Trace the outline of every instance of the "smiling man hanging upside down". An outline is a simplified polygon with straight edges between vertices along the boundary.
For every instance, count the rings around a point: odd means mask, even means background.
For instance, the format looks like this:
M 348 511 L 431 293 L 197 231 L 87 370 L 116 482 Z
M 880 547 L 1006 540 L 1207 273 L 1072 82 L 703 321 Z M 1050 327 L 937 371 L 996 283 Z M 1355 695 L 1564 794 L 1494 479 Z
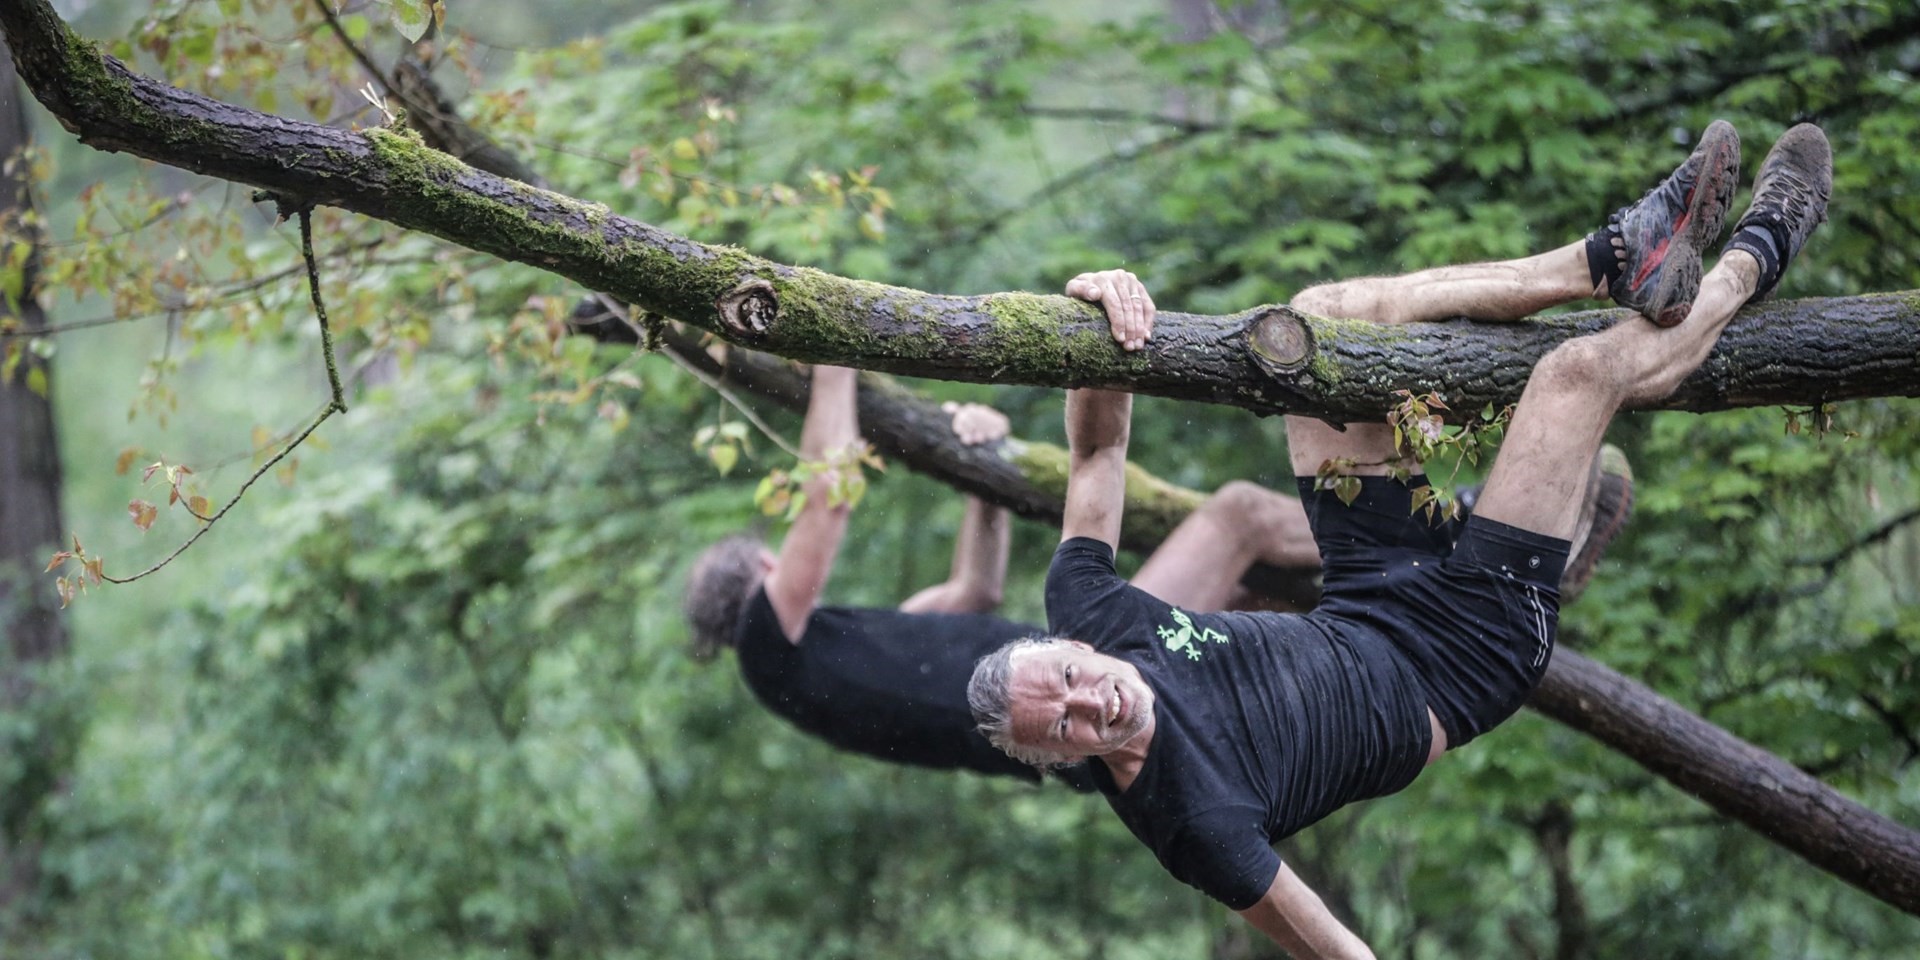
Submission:
M 1752 202 L 1712 271 L 1701 277 L 1700 250 L 1717 238 L 1739 174 L 1738 138 L 1729 124 L 1716 121 L 1676 173 L 1585 239 L 1533 258 L 1329 284 L 1303 291 L 1292 303 L 1303 312 L 1390 324 L 1460 317 L 1510 321 L 1582 297 L 1606 295 L 1645 314 L 1559 345 L 1538 362 L 1470 520 L 1432 524 L 1412 507 L 1411 486 L 1386 476 L 1399 457 L 1385 423 L 1349 424 L 1343 432 L 1313 419 L 1288 417 L 1287 444 L 1324 567 L 1323 604 L 1309 614 L 1192 613 L 1127 583 L 1114 572 L 1132 397 L 1088 388 L 1069 392 L 1070 479 L 1062 536 L 1046 585 L 1050 638 L 1017 640 L 979 661 L 969 685 L 969 704 L 983 734 L 1013 757 L 1040 766 L 1084 759 L 1113 808 L 1170 872 L 1235 910 L 1297 957 L 1372 956 L 1269 846 L 1348 803 L 1399 791 L 1445 751 L 1463 746 L 1516 712 L 1543 675 L 1551 655 L 1563 568 L 1588 568 L 1617 523 L 1618 505 L 1597 504 L 1602 436 L 1615 411 L 1664 398 L 1702 362 L 1739 306 L 1768 293 L 1824 213 L 1832 179 L 1825 135 L 1808 124 L 1788 130 L 1761 165 Z M 1103 305 L 1122 347 L 1139 350 L 1150 336 L 1154 304 L 1132 273 L 1111 271 L 1075 277 L 1066 292 Z M 1311 480 L 1330 458 L 1358 463 L 1361 491 L 1349 506 Z

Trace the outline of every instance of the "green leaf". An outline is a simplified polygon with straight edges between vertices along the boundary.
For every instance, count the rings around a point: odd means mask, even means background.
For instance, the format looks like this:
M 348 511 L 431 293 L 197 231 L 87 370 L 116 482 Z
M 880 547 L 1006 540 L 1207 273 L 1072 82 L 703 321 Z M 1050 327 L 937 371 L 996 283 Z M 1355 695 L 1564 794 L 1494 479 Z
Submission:
M 739 448 L 730 444 L 718 444 L 709 448 L 709 457 L 723 476 L 729 473 L 737 463 L 740 455 Z
M 432 7 L 431 0 L 384 0 L 391 4 L 391 15 L 392 21 L 401 34 L 411 43 L 416 42 L 423 36 L 432 20 Z

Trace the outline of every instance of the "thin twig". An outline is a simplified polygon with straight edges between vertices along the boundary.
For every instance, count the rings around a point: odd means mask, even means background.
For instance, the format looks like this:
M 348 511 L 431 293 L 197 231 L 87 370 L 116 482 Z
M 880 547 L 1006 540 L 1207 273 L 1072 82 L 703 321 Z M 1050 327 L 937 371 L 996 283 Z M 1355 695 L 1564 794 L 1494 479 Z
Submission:
M 779 448 L 797 460 L 805 459 L 797 449 L 762 419 L 719 380 L 681 356 L 671 348 L 663 349 L 659 352 L 704 385 L 716 393 L 732 406 L 752 425 Z M 616 316 L 620 316 L 624 321 L 624 315 L 616 312 Z
M 347 410 L 337 370 L 332 337 L 320 292 L 316 261 L 313 254 L 311 241 L 310 208 L 303 208 L 298 213 L 303 253 L 305 258 L 311 296 L 320 325 L 323 351 L 332 397 L 311 424 L 290 443 L 266 461 L 245 480 L 231 498 L 217 513 L 203 517 L 188 507 L 189 511 L 204 522 L 201 528 L 166 557 L 144 570 L 129 577 L 118 578 L 99 573 L 101 579 L 116 584 L 131 583 L 154 573 L 166 566 L 203 536 L 240 501 L 251 486 L 300 445 L 335 413 L 343 413 Z
M 967 246 L 979 243 L 992 237 L 1019 215 L 1040 205 L 1049 198 L 1072 189 L 1109 170 L 1165 152 L 1199 135 L 1193 131 L 1183 130 L 1148 142 L 1111 153 L 1097 160 L 1091 161 L 1051 180 L 1030 192 L 1019 201 L 1000 210 L 970 227 L 947 237 L 942 243 L 943 247 Z
M 1847 560 L 1860 551 L 1886 540 L 1903 527 L 1920 520 L 1920 507 L 1916 507 L 1890 519 L 1846 546 L 1823 558 L 1800 558 L 1791 562 L 1796 566 L 1816 566 L 1830 576 Z
M 94 318 L 52 325 L 32 330 L 0 330 L 0 341 L 18 338 L 47 336 L 171 315 L 177 312 L 190 313 L 230 306 L 249 294 L 295 275 L 302 270 L 302 266 L 295 266 L 235 283 L 212 292 L 207 299 L 196 302 L 171 303 L 147 312 Z M 370 259 L 360 262 L 363 267 L 388 266 L 403 266 L 431 262 L 432 256 L 411 256 L 386 259 Z M 339 249 L 321 259 L 331 261 L 382 245 L 386 238 L 378 237 L 371 240 Z
M 671 346 L 664 346 L 658 351 L 720 396 L 737 410 L 768 439 L 788 454 L 799 460 L 805 459 L 796 449 L 717 379 L 678 354 Z M 644 349 L 649 339 L 648 332 L 642 329 L 629 318 L 628 312 L 620 302 L 605 293 L 593 293 L 590 298 L 603 310 L 603 316 L 575 319 L 576 323 L 599 323 L 609 319 L 618 321 L 632 333 L 638 349 Z
M 126 578 L 118 578 L 102 573 L 100 579 L 117 584 L 124 584 L 136 581 L 156 572 L 168 564 L 208 532 L 212 526 L 237 504 L 250 486 L 288 454 L 296 448 L 337 410 L 331 403 L 324 407 L 319 415 L 294 441 L 265 463 L 246 480 L 222 509 L 208 518 L 200 529 L 171 553 L 145 570 Z
M 798 460 L 806 459 L 798 450 L 769 426 L 749 407 L 719 381 L 670 350 L 661 351 L 673 362 L 719 395 L 731 405 L 750 423 L 784 452 Z
M 1115 122 L 1174 127 L 1191 133 L 1218 132 L 1224 128 L 1217 124 L 1176 116 L 1146 113 L 1118 108 L 1058 106 L 1027 104 L 1020 107 L 1020 111 L 1030 117 L 1046 119 L 1097 122 Z
M 139 224 L 102 234 L 69 240 L 40 243 L 43 248 L 56 249 L 79 246 L 98 240 L 108 240 L 131 235 L 154 225 L 186 207 L 188 198 L 203 191 L 221 181 L 209 177 L 205 182 L 182 191 L 179 195 L 169 199 L 162 209 Z
M 311 241 L 310 208 L 304 208 L 298 213 L 302 248 L 309 281 L 310 296 L 318 318 L 326 369 L 331 393 L 331 408 L 341 414 L 347 411 L 336 363 L 330 326 L 320 291 L 318 274 Z

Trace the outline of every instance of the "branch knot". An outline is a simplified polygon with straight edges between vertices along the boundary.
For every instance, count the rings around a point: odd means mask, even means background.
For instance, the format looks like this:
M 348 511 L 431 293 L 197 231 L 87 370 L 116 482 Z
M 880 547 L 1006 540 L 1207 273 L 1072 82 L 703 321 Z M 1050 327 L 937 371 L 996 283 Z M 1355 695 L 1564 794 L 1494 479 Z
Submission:
M 779 301 L 773 285 L 763 278 L 755 277 L 746 280 L 714 302 L 722 322 L 736 338 L 757 339 L 766 335 L 779 315 Z

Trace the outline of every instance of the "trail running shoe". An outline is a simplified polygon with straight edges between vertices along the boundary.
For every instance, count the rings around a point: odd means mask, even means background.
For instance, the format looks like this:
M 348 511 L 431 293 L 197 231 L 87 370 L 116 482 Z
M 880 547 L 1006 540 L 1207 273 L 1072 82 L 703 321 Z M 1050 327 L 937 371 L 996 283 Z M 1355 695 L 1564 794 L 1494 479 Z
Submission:
M 1813 124 L 1799 124 L 1783 134 L 1763 160 L 1755 180 L 1751 205 L 1737 224 L 1724 250 L 1743 250 L 1754 256 L 1761 266 L 1760 281 L 1751 300 L 1759 300 L 1771 294 L 1790 261 L 1798 254 L 1813 229 L 1825 220 L 1832 187 L 1832 162 L 1830 145 L 1821 129 Z
M 1639 200 L 1609 216 L 1608 224 L 1586 237 L 1586 251 L 1596 291 L 1604 281 L 1614 302 L 1638 311 L 1656 324 L 1667 328 L 1681 322 L 1690 311 L 1702 274 L 1700 251 L 1718 237 L 1734 192 L 1739 166 L 1739 138 L 1731 124 L 1718 119 L 1709 126 L 1690 157 L 1666 179 Z
M 1562 576 L 1560 587 L 1562 603 L 1569 603 L 1584 591 L 1593 578 L 1605 549 L 1624 528 L 1631 514 L 1633 502 L 1633 479 L 1631 469 L 1623 451 L 1608 443 L 1602 447 L 1596 462 L 1598 473 L 1589 487 L 1592 516 L 1585 539 L 1577 544 Z
M 1586 536 L 1575 548 L 1563 573 L 1560 586 L 1560 602 L 1562 606 L 1573 602 L 1591 582 L 1605 549 L 1624 527 L 1631 514 L 1633 502 L 1633 479 L 1631 469 L 1623 451 L 1606 443 L 1595 458 L 1588 502 L 1583 509 L 1583 514 L 1590 514 Z M 1459 519 L 1463 524 L 1476 508 L 1483 486 L 1478 484 L 1459 489 L 1455 495 Z

